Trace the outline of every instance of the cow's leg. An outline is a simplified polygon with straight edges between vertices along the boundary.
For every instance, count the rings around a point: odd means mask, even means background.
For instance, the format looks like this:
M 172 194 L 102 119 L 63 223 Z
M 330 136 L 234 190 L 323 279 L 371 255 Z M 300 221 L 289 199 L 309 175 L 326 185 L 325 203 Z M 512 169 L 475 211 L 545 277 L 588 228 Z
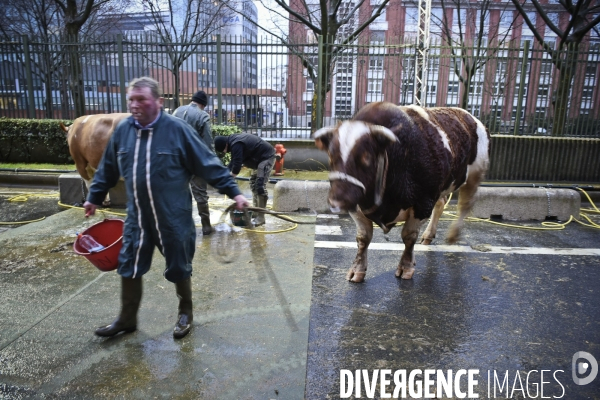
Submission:
M 447 242 L 451 244 L 455 243 L 458 241 L 463 224 L 466 217 L 470 212 L 474 203 L 474 196 L 483 177 L 483 173 L 473 173 L 468 175 L 466 182 L 459 190 L 458 205 L 458 218 L 450 227 L 447 237 Z
M 437 230 L 437 226 L 447 200 L 447 196 L 443 196 L 437 201 L 426 229 L 423 234 L 421 238 L 421 244 L 427 245 L 431 244 L 432 240 L 435 238 Z
M 414 211 L 410 209 L 410 215 L 403 227 L 401 235 L 403 241 L 405 245 L 405 248 L 396 271 L 395 276 L 404 279 L 412 279 L 415 269 L 416 262 L 414 255 L 414 246 L 418 237 L 421 224 L 421 220 L 414 218 Z
M 84 178 L 89 193 L 89 189 L 91 185 L 94 174 L 95 174 L 96 170 L 96 169 L 87 164 L 86 168 L 85 169 L 87 176 L 93 177 L 90 179 L 89 180 Z M 111 204 L 109 195 L 108 192 L 102 204 L 105 207 L 109 207 Z
M 358 283 L 363 282 L 366 274 L 367 266 L 367 251 L 373 235 L 373 222 L 367 218 L 360 212 L 349 212 L 356 225 L 357 231 L 356 238 L 358 249 L 357 254 L 353 263 L 346 276 L 347 280 Z

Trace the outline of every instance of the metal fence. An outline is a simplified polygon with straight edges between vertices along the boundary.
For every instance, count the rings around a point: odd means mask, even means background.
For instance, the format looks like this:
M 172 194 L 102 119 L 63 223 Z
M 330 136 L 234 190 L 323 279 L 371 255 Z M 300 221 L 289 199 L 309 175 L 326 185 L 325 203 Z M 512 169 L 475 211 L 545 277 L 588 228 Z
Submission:
M 272 38 L 264 38 L 254 44 L 242 38 L 213 36 L 200 43 L 165 43 L 154 35 L 132 36 L 119 35 L 76 43 L 58 38 L 45 42 L 25 37 L 0 43 L 0 116 L 15 118 L 53 118 L 72 119 L 79 115 L 126 111 L 126 83 L 138 76 L 152 76 L 162 84 L 167 112 L 189 102 L 196 91 L 202 88 L 209 96 L 208 110 L 214 123 L 233 124 L 267 138 L 310 138 L 312 112 L 322 117 L 324 126 L 349 118 L 363 105 L 377 101 L 388 101 L 402 105 L 412 104 L 416 50 L 412 41 L 395 43 L 381 42 L 357 43 L 345 46 L 334 44 L 319 46 L 319 42 L 284 45 Z M 532 42 L 525 41 L 521 43 L 485 48 L 476 59 L 476 48 L 453 49 L 434 42 L 429 49 L 426 106 L 462 106 L 484 121 L 492 133 L 545 136 L 551 134 L 555 117 L 555 93 L 559 85 L 559 73 L 552 58 Z M 600 137 L 600 43 L 585 43 L 572 55 L 577 61 L 570 88 L 569 98 L 562 136 Z M 330 89 L 323 105 L 312 100 L 314 94 L 325 83 Z M 471 63 L 478 64 L 467 86 L 463 83 Z M 319 70 L 318 65 L 324 54 L 332 55 L 330 64 Z M 322 82 L 314 75 L 320 71 L 328 70 L 328 81 Z

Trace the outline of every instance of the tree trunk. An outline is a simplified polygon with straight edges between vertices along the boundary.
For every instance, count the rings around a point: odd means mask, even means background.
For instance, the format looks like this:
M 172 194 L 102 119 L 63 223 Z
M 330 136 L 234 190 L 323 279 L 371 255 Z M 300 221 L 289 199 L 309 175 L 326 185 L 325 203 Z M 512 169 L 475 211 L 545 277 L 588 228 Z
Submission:
M 173 110 L 177 109 L 180 105 L 180 95 L 179 97 L 180 89 L 180 79 L 179 66 L 177 66 L 177 67 L 173 69 L 174 80 L 173 95 Z
M 573 80 L 575 74 L 578 55 L 579 43 L 569 45 L 567 49 L 563 50 L 564 54 L 563 63 L 559 69 L 558 86 L 553 95 L 554 115 L 554 119 L 552 127 L 552 136 L 563 136 L 565 132 L 564 131 L 567 121 L 568 106 L 570 95 L 570 91 Z
M 69 76 L 68 72 L 69 71 L 65 71 L 64 78 L 60 77 L 60 90 L 61 114 L 63 119 L 74 119 L 70 112 L 70 100 L 68 94 L 69 90 L 66 76 Z M 66 70 L 66 66 L 65 69 Z
M 54 119 L 53 104 L 53 94 L 52 92 L 53 76 L 52 70 L 53 70 L 49 46 L 45 44 L 44 49 L 43 60 L 44 70 L 41 72 L 42 82 L 46 84 L 44 85 L 45 97 L 45 114 L 46 118 L 50 119 Z
M 79 51 L 79 47 L 78 32 L 68 32 L 68 36 L 70 43 L 68 47 L 70 71 L 69 78 L 70 87 L 74 105 L 75 114 L 75 118 L 85 115 L 85 101 L 82 69 Z
M 469 94 L 472 78 L 473 77 L 472 73 L 467 72 L 465 78 L 462 82 L 463 86 L 463 90 L 461 96 L 459 107 L 466 110 L 468 105 L 469 99 Z
M 44 87 L 45 93 L 45 114 L 46 118 L 50 119 L 54 119 L 53 112 L 53 100 L 52 83 L 51 76 L 47 75 L 45 76 L 47 76 Z
M 318 83 L 315 88 L 312 101 L 311 124 L 311 135 L 318 129 L 323 126 L 323 119 L 325 115 L 325 108 L 326 96 L 329 90 L 330 84 L 330 65 L 332 58 L 330 53 L 331 47 L 328 42 L 328 40 L 324 40 L 323 47 L 318 50 L 322 55 L 321 59 L 323 64 L 318 66 L 317 79 Z M 322 111 L 320 120 L 317 119 L 317 112 L 318 108 Z M 334 37 L 331 37 L 331 41 L 333 41 Z

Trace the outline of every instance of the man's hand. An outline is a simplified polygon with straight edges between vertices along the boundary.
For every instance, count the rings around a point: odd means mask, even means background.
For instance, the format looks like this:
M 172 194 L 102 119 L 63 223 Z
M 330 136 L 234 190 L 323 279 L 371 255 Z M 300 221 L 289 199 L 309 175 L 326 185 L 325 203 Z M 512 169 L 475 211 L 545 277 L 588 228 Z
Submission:
M 83 207 L 85 211 L 85 217 L 88 217 L 94 215 L 96 210 L 99 206 L 98 206 L 87 201 L 83 204 Z
M 242 194 L 235 196 L 233 200 L 236 202 L 236 209 L 241 211 L 245 208 L 249 207 L 250 205 L 247 200 Z

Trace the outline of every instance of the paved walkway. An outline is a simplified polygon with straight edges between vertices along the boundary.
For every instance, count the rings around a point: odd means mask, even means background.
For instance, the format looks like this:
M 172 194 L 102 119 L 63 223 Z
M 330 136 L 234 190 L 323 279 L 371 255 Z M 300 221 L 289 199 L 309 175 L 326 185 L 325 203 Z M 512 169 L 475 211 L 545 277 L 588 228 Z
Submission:
M 300 399 L 304 397 L 314 231 L 314 225 L 300 225 L 290 232 L 268 235 L 241 231 L 226 240 L 231 247 L 221 257 L 216 250 L 224 241 L 223 235 L 199 236 L 193 274 L 194 330 L 185 338 L 176 342 L 172 337 L 172 329 L 176 320 L 177 302 L 173 285 L 163 278 L 164 260 L 157 251 L 150 273 L 144 276 L 144 290 L 137 331 L 132 334 L 106 339 L 96 337 L 92 332 L 96 327 L 110 322 L 118 312 L 120 279 L 115 272 L 101 273 L 84 258 L 73 254 L 72 246 L 76 233 L 103 218 L 101 214 L 87 221 L 80 209 L 71 209 L 51 216 L 44 220 L 0 233 L 0 399 L 38 398 L 101 399 L 105 398 L 140 399 L 158 398 L 169 399 Z M 268 216 L 266 230 L 288 229 L 292 224 Z M 213 222 L 219 218 L 218 206 L 212 206 Z

